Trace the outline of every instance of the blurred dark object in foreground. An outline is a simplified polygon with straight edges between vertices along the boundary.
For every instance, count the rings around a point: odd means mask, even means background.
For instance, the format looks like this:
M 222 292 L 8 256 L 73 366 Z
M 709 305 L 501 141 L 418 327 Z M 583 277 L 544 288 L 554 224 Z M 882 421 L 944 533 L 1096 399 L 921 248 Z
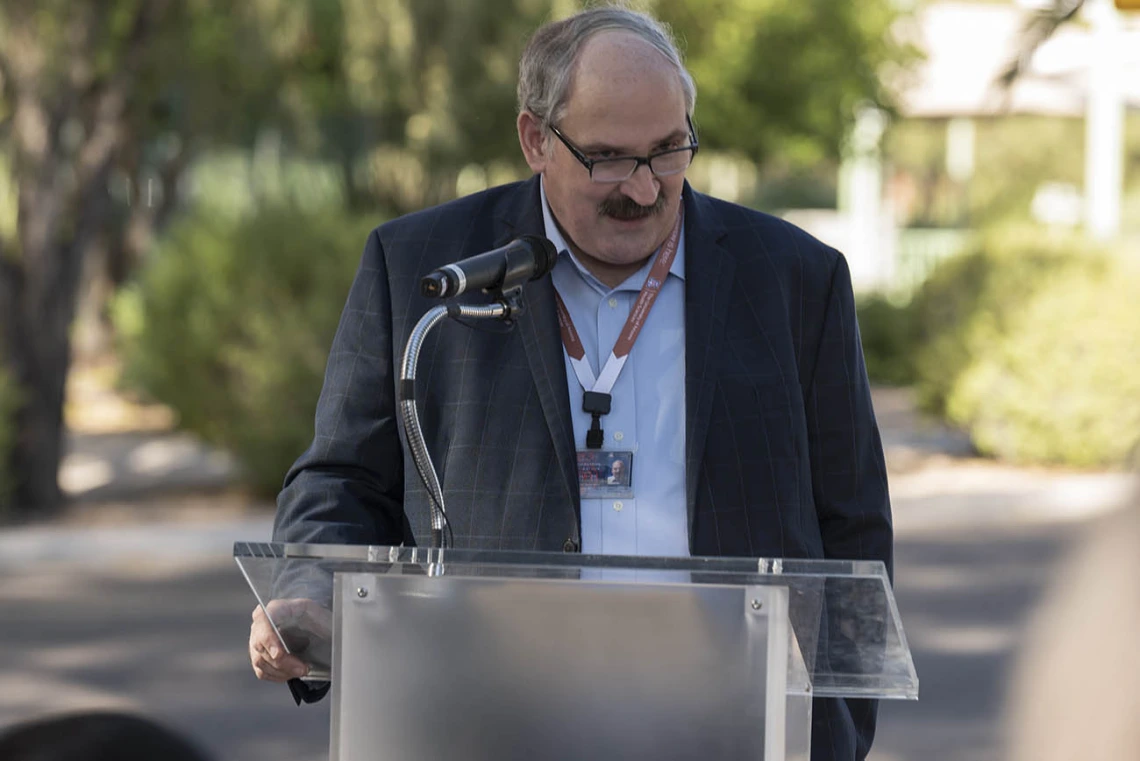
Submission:
M 182 736 L 144 717 L 112 712 L 89 712 L 42 718 L 14 726 L 0 734 L 0 759 L 7 761 L 159 761 L 210 761 L 207 756 Z

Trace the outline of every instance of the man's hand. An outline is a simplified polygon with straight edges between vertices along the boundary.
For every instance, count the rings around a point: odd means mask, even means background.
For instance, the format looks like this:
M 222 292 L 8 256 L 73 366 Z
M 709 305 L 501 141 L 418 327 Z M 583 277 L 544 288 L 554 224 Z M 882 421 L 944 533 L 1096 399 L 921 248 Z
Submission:
M 310 599 L 274 599 L 268 605 L 269 617 L 260 605 L 253 610 L 249 646 L 249 652 L 252 668 L 259 679 L 279 683 L 307 675 L 310 668 L 295 654 L 304 650 L 312 644 L 318 645 L 327 643 L 331 636 L 331 612 Z M 289 643 L 289 653 L 277 635 L 270 621 L 270 616 Z

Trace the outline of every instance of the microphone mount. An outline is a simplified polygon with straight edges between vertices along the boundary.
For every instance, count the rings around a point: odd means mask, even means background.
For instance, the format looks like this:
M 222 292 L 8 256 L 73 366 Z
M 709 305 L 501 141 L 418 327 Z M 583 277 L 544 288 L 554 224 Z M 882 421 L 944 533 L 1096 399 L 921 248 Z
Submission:
M 399 406 L 409 446 L 417 472 L 428 494 L 431 513 L 431 532 L 432 548 L 443 548 L 451 545 L 450 530 L 442 488 L 433 462 L 424 439 L 415 399 L 415 379 L 420 356 L 427 334 L 446 318 L 456 319 L 497 320 L 512 323 L 525 309 L 521 285 L 516 285 L 504 291 L 500 288 L 489 289 L 493 303 L 474 305 L 453 302 L 433 307 L 421 317 L 410 333 L 403 356 L 399 384 Z

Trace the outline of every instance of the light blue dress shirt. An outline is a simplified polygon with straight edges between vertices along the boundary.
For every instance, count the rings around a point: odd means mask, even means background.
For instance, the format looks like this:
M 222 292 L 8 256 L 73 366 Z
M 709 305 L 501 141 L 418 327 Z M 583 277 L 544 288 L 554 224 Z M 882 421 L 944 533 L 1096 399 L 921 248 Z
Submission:
M 689 556 L 685 479 L 685 419 L 684 230 L 669 274 L 613 388 L 611 412 L 600 419 L 605 433 L 603 449 L 633 451 L 632 498 L 581 499 L 581 549 L 586 554 Z M 597 376 L 615 344 L 657 254 L 618 287 L 612 289 L 599 281 L 572 255 L 552 216 L 543 186 L 541 193 L 545 233 L 560 253 L 551 277 L 574 323 L 585 350 L 585 357 Z M 565 362 L 576 449 L 584 449 L 591 416 L 582 410 L 583 389 L 567 356 Z

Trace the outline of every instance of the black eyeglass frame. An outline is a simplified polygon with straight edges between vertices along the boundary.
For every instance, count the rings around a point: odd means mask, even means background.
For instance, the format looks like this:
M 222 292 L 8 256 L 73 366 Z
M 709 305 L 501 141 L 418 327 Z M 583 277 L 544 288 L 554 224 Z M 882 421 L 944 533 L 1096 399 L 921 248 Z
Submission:
M 686 170 L 699 150 L 699 144 L 690 116 L 686 113 L 686 119 L 689 130 L 690 144 L 685 146 L 652 153 L 646 156 L 620 156 L 602 159 L 591 159 L 567 138 L 553 124 L 549 125 L 549 129 L 566 147 L 570 152 L 587 170 L 592 181 L 601 183 L 614 184 L 627 181 L 633 176 L 642 165 L 648 166 L 652 174 L 657 177 L 672 176 Z M 631 172 L 625 178 L 612 180 L 594 180 L 593 171 L 594 167 L 600 164 L 631 160 L 636 162 Z M 682 152 L 691 151 L 690 163 L 677 171 L 661 174 L 655 171 L 651 162 L 661 156 Z

